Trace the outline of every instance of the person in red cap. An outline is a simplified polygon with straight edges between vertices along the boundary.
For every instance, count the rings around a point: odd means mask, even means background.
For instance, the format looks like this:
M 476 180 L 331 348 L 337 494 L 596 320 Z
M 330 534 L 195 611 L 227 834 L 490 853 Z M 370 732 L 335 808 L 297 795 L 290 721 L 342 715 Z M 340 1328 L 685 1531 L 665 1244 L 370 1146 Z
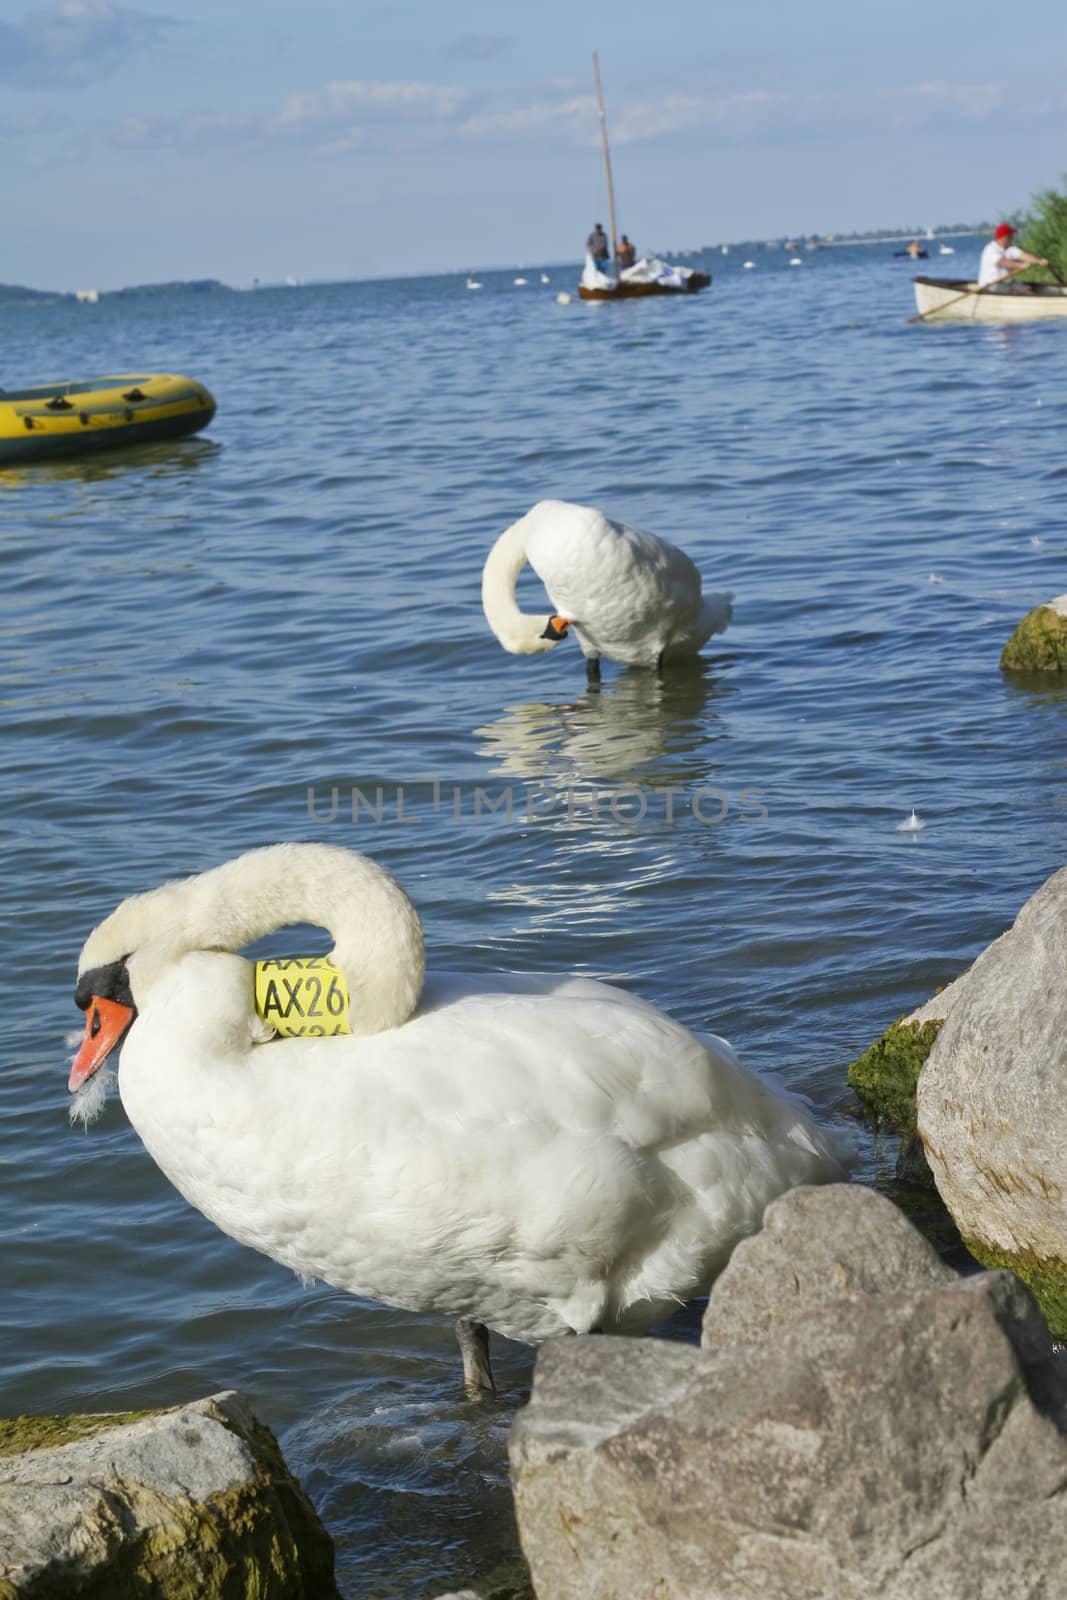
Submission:
M 1008 274 L 1025 265 L 1048 265 L 1047 259 L 1030 254 L 1012 243 L 1016 230 L 1006 223 L 1000 223 L 995 230 L 994 239 L 985 246 L 981 255 L 977 283 L 978 289 L 986 289 L 997 285 Z M 1028 286 L 1010 280 L 1004 287 L 1015 290 L 1025 290 Z

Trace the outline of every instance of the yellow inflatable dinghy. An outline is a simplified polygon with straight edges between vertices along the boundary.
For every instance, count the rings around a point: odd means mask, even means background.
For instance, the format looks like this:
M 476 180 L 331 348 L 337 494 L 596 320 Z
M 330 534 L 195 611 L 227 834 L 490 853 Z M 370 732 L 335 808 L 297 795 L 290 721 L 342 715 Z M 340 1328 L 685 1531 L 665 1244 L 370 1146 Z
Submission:
M 94 452 L 100 449 L 177 437 L 199 431 L 211 421 L 217 407 L 211 393 L 195 380 L 175 375 L 122 375 L 97 378 L 81 382 L 58 382 L 16 391 L 0 390 L 0 464 L 45 460 Z

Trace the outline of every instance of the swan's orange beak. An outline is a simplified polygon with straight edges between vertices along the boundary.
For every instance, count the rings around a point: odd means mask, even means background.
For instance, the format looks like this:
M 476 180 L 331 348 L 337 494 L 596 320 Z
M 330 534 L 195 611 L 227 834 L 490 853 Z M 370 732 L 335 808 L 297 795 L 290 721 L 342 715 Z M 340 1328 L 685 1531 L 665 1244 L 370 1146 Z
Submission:
M 124 1036 L 135 1016 L 133 1008 L 117 1001 L 93 995 L 86 1011 L 86 1026 L 82 1043 L 73 1062 L 68 1082 L 68 1089 L 72 1094 L 101 1067 L 111 1052 Z
M 571 624 L 570 619 L 564 618 L 558 615 L 552 615 L 541 637 L 556 641 L 561 640 L 565 637 L 567 630 Z

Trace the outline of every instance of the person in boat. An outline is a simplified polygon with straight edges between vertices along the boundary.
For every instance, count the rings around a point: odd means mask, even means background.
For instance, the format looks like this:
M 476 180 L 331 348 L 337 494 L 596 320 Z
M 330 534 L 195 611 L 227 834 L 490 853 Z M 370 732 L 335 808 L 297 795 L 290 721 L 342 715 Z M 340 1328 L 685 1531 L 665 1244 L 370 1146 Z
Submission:
M 987 289 L 993 292 L 1032 292 L 1032 286 L 1019 283 L 1013 279 L 1004 284 L 1000 282 L 1005 276 L 1024 265 L 1048 266 L 1048 259 L 1039 257 L 1023 250 L 1012 242 L 1017 230 L 1005 223 L 1000 223 L 995 230 L 994 238 L 984 248 L 981 254 L 977 283 L 978 289 Z
M 636 248 L 624 232 L 616 245 L 615 254 L 616 263 L 620 271 L 632 266 L 636 259 Z
M 913 238 L 907 247 L 907 253 L 912 259 L 916 259 L 927 254 L 922 249 L 917 239 Z
M 603 270 L 608 264 L 610 260 L 610 253 L 608 240 L 601 223 L 597 222 L 587 240 L 586 249 L 598 269 Z

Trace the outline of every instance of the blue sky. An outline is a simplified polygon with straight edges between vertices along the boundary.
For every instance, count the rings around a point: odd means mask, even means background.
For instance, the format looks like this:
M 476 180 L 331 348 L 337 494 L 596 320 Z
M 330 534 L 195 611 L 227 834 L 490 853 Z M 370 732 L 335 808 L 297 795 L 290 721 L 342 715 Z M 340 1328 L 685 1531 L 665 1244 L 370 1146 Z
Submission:
M 0 0 L 0 168 L 5 222 L 0 281 L 62 290 L 211 275 L 235 284 L 283 278 L 345 278 L 577 258 L 591 222 L 607 218 L 590 55 L 599 49 L 615 163 L 620 226 L 642 247 L 663 250 L 745 238 L 968 220 L 1008 214 L 1067 171 L 1067 32 L 1061 0 L 1033 0 L 1023 8 L 986 0 L 898 0 L 872 8 L 850 0 L 629 3 L 599 9 L 551 0 L 521 7 L 489 2 L 365 4 L 326 0 L 135 0 L 121 7 L 106 0 Z

